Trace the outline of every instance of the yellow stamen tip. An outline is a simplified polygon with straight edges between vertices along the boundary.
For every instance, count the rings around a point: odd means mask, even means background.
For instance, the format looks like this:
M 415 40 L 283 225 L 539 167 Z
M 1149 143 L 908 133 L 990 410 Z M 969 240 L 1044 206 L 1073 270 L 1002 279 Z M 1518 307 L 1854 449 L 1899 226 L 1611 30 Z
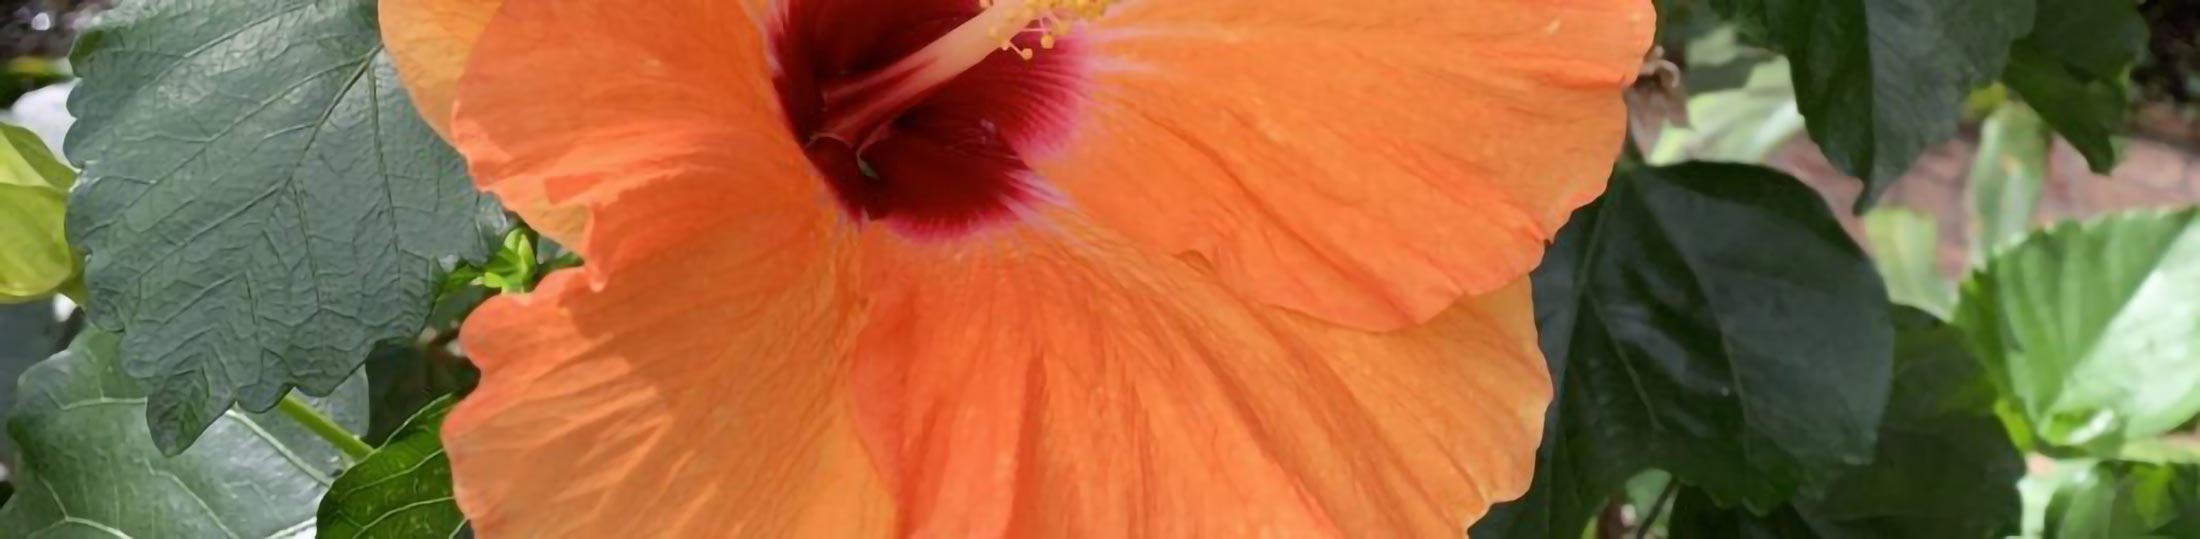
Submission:
M 1053 49 L 1062 37 L 1066 37 L 1076 24 L 1101 17 L 1116 0 L 1023 0 L 1002 8 L 1015 14 L 1014 20 L 1029 21 L 1028 25 L 1037 27 L 1006 32 L 1001 29 L 988 27 L 987 38 L 1000 40 L 1000 49 L 1013 51 L 1026 60 L 1030 60 L 1035 53 L 1029 49 L 1015 45 L 1012 41 L 1018 35 L 1030 31 L 1040 34 L 1038 45 L 1040 49 Z M 991 8 L 999 4 L 1000 0 L 979 0 L 980 7 Z

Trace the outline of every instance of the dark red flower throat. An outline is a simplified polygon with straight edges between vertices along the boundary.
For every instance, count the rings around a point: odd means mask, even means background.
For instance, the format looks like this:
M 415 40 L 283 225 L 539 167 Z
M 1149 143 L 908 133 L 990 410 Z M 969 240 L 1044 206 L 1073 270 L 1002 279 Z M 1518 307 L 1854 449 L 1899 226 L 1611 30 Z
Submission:
M 1053 196 L 1025 161 L 1048 150 L 1067 134 L 1083 81 L 1075 39 L 1060 39 L 1028 60 L 1000 50 L 957 72 L 931 62 L 943 37 L 983 11 L 976 0 L 785 0 L 770 39 L 777 62 L 774 79 L 792 134 L 852 219 L 882 222 L 897 230 L 923 237 L 957 236 L 988 224 L 1010 220 L 1020 211 Z M 1039 35 L 1023 33 L 1013 41 L 1026 49 L 1040 49 Z

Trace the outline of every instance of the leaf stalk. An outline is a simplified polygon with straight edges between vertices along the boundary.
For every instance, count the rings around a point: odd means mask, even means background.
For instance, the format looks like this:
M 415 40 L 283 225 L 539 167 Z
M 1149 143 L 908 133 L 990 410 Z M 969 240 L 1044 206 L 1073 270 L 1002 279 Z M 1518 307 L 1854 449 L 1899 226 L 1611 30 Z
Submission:
M 374 448 L 367 444 L 354 434 L 314 408 L 295 393 L 290 393 L 283 397 L 277 407 L 283 414 L 306 428 L 345 454 L 349 460 L 356 462 L 363 459 L 373 452 Z

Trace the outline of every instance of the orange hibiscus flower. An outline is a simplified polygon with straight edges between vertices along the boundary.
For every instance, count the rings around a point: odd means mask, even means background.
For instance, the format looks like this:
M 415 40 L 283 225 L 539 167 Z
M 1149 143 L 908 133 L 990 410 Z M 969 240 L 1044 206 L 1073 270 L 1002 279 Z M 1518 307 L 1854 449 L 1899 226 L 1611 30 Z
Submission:
M 553 275 L 532 295 L 495 298 L 467 320 L 463 341 L 485 376 L 444 427 L 461 507 L 489 537 L 935 536 L 1455 536 L 1495 502 L 1519 495 L 1528 484 L 1550 384 L 1537 350 L 1525 275 L 1570 211 L 1598 194 L 1625 125 L 1619 90 L 1632 79 L 1654 26 L 1647 0 L 1078 0 L 519 0 L 384 0 L 385 38 L 423 112 L 467 156 L 478 184 L 589 261 L 584 270 Z

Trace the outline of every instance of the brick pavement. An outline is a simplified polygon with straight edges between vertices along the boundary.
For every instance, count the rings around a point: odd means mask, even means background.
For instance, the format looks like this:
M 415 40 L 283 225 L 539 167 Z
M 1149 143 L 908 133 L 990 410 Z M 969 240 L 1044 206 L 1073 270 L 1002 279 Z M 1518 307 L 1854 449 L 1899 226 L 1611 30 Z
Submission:
M 2172 132 L 2170 136 L 2128 139 L 2123 162 L 2109 175 L 2096 175 L 2087 170 L 2083 157 L 2067 144 L 2058 140 L 2049 158 L 2051 174 L 2044 186 L 2034 223 L 2043 224 L 2128 209 L 2200 205 L 2200 142 L 2200 138 L 2186 138 L 2184 133 Z M 1940 224 L 1940 268 L 1951 277 L 1959 277 L 1968 264 L 1968 227 L 1966 180 L 1977 146 L 1977 131 L 1968 129 L 1958 138 L 1931 149 L 1888 192 L 1880 204 L 1918 210 L 1935 216 Z M 1861 183 L 1837 171 L 1808 139 L 1799 137 L 1776 151 L 1768 160 L 1768 165 L 1788 171 L 1820 191 L 1850 231 L 1861 239 L 1861 227 L 1856 217 L 1847 211 L 1860 191 Z

